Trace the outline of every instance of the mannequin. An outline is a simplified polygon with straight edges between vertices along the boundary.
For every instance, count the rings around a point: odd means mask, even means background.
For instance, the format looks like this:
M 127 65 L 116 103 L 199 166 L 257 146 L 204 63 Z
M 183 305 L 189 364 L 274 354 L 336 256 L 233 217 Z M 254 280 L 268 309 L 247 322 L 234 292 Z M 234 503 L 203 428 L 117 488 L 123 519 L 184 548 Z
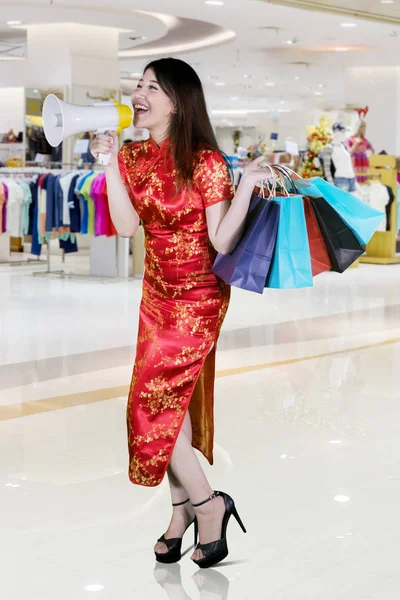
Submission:
M 357 187 L 356 184 L 356 179 L 351 156 L 346 144 L 347 136 L 347 127 L 342 123 L 335 123 L 332 128 L 333 134 L 333 141 L 325 147 L 321 154 L 324 176 L 327 181 L 344 190 L 350 192 L 355 192 Z
M 350 152 L 353 159 L 353 163 L 357 176 L 357 181 L 360 183 L 364 183 L 368 179 L 361 174 L 367 172 L 369 167 L 369 160 L 368 153 L 374 154 L 374 149 L 371 143 L 366 139 L 366 121 L 362 119 L 360 122 L 358 129 L 355 136 L 350 138 L 349 142 L 350 146 Z

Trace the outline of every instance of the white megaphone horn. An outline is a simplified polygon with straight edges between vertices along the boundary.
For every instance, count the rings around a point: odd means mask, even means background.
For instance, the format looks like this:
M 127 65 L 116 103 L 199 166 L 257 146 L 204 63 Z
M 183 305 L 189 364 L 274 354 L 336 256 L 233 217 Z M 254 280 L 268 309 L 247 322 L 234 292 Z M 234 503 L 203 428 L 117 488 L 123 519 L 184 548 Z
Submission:
M 91 106 L 76 105 L 60 100 L 55 94 L 50 94 L 45 99 L 42 112 L 44 131 L 47 140 L 52 147 L 56 147 L 65 139 L 78 133 L 93 131 L 97 133 L 103 133 L 109 130 L 116 130 L 118 134 L 122 129 L 130 126 L 132 121 L 133 113 L 132 109 L 126 105 L 121 105 L 113 101 L 106 103 L 101 103 Z M 109 162 L 111 154 L 105 155 L 100 153 L 99 158 L 99 163 L 106 166 Z

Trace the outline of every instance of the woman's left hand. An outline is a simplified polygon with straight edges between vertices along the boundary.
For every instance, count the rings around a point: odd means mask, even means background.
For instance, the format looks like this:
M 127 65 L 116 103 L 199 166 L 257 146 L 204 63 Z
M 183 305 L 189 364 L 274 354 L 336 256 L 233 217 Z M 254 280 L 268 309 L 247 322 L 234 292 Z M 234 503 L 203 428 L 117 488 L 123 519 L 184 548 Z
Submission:
M 245 166 L 243 173 L 242 180 L 250 185 L 250 184 L 254 187 L 258 182 L 270 180 L 276 181 L 277 175 L 269 165 L 265 162 L 265 158 L 262 156 L 257 158 Z

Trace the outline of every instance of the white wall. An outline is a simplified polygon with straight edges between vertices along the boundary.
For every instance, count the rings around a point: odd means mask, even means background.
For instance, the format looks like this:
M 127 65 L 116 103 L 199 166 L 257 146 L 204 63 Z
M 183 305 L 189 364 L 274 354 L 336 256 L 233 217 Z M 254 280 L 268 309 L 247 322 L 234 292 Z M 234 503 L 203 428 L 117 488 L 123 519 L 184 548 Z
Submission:
M 225 153 L 230 156 L 234 154 L 233 143 L 233 132 L 239 128 L 236 127 L 216 127 L 215 131 L 218 144 L 221 150 Z M 240 141 L 241 146 L 247 147 L 253 144 L 257 141 L 257 129 L 254 127 L 241 127 L 242 135 Z
M 17 87 L 13 88 L 0 88 L 0 133 L 6 133 L 12 128 L 16 134 L 20 131 L 24 131 L 25 127 L 24 121 L 25 109 L 25 95 L 23 87 Z
M 360 107 L 370 106 L 366 119 L 367 125 L 367 137 L 374 147 L 377 153 L 384 150 L 389 154 L 400 154 L 400 114 L 399 110 L 400 92 L 400 67 L 361 67 L 347 69 L 345 75 L 345 96 L 347 104 Z

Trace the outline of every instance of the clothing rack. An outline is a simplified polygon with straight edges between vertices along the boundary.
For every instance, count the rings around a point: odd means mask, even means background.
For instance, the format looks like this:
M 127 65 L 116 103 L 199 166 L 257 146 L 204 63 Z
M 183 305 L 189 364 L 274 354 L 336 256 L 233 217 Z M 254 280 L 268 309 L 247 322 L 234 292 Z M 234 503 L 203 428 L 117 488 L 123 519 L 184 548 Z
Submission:
M 46 271 L 33 273 L 33 275 L 57 274 L 60 275 L 64 273 L 64 270 L 51 271 L 51 258 L 50 245 L 45 239 L 44 242 L 47 246 L 46 257 L 46 261 L 41 260 L 39 257 L 35 258 L 28 257 L 28 259 L 11 261 L 11 260 L 6 261 L 0 260 L 0 265 L 8 265 L 14 267 L 19 267 L 31 263 L 42 264 L 46 264 Z M 24 167 L 18 168 L 6 167 L 0 168 L 0 175 L 8 175 L 6 176 L 14 175 L 19 176 L 24 175 L 30 177 L 34 175 L 41 175 L 50 171 L 46 166 L 39 167 Z M 61 173 L 64 169 L 58 168 L 60 169 L 51 169 L 52 174 L 56 174 Z M 76 166 L 76 163 L 51 163 L 66 166 Z M 62 249 L 62 262 L 65 263 L 65 253 Z
M 396 255 L 396 239 L 397 235 L 396 212 L 396 201 L 392 203 L 390 217 L 390 231 L 376 232 L 368 244 L 365 256 L 360 257 L 360 262 L 372 264 L 383 264 L 387 265 L 400 263 L 400 257 Z M 397 165 L 395 156 L 385 155 L 374 155 L 369 158 L 370 166 L 368 173 L 359 174 L 370 179 L 379 178 L 382 184 L 392 188 L 395 198 L 397 197 Z
M 101 236 L 97 237 L 91 235 L 90 242 L 90 276 L 67 273 L 63 270 L 51 270 L 51 244 L 45 239 L 43 243 L 47 243 L 47 251 L 46 270 L 34 271 L 33 276 L 58 275 L 62 277 L 92 280 L 96 279 L 106 282 L 123 280 L 128 278 L 129 244 L 129 240 L 118 236 L 108 237 Z M 31 176 L 49 173 L 57 175 L 68 170 L 78 173 L 85 174 L 89 171 L 103 172 L 105 168 L 100 165 L 90 165 L 89 169 L 80 168 L 76 163 L 55 163 L 58 168 L 49 170 L 49 162 L 35 167 L 30 166 L 18 168 L 0 168 L 0 176 Z M 29 258 L 23 261 L 6 261 L 12 265 L 21 265 L 32 261 L 36 263 L 36 259 Z M 65 254 L 62 250 L 62 262 L 65 262 Z M 40 264 L 46 262 L 39 260 Z

